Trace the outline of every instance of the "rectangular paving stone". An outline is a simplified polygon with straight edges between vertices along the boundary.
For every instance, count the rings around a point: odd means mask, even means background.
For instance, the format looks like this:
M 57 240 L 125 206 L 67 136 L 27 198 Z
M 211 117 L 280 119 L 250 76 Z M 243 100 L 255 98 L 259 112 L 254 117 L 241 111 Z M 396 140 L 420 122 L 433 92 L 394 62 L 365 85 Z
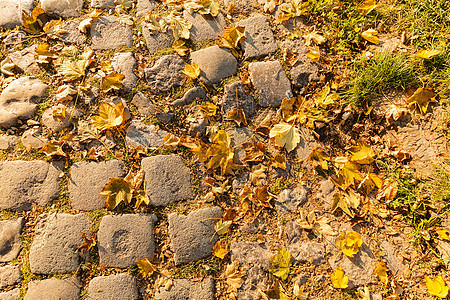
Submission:
M 195 42 L 200 42 L 208 40 L 213 40 L 218 39 L 219 36 L 223 35 L 226 26 L 226 22 L 224 17 L 222 13 L 219 13 L 216 17 L 212 17 L 209 15 L 203 15 L 199 13 L 194 13 L 191 15 L 188 11 L 184 10 L 183 13 L 183 18 L 192 23 L 192 27 L 190 30 L 190 39 Z
M 107 267 L 112 267 L 125 268 L 132 265 L 135 265 L 137 260 L 153 257 L 155 247 L 153 231 L 155 223 L 157 219 L 155 215 L 133 214 L 125 214 L 123 215 L 108 215 L 103 217 L 101 221 L 98 233 L 98 247 L 101 264 Z
M 164 300 L 177 300 L 181 299 L 198 300 L 204 300 L 215 299 L 215 289 L 214 280 L 211 278 L 205 278 L 199 281 L 200 280 L 177 279 L 173 280 L 173 283 L 167 291 L 164 287 L 160 287 L 155 296 L 155 299 Z
M 91 210 L 100 209 L 106 207 L 106 196 L 99 194 L 110 178 L 117 177 L 122 177 L 126 175 L 127 169 L 123 162 L 119 160 L 110 160 L 103 162 L 79 162 L 75 163 L 71 166 L 70 173 L 69 186 L 70 200 L 72 208 L 79 210 Z
M 134 300 L 138 299 L 138 291 L 136 285 L 136 281 L 134 277 L 128 274 L 122 273 L 122 274 L 94 277 L 90 282 L 88 288 L 87 300 L 117 300 L 121 299 Z
M 29 254 L 30 268 L 31 272 L 38 274 L 69 273 L 75 271 L 78 267 L 80 263 L 80 253 L 78 249 L 84 242 L 82 235 L 83 231 L 88 237 L 90 234 L 89 229 L 90 229 L 88 216 L 84 214 L 71 215 L 71 214 L 60 213 L 58 214 L 52 214 L 45 217 L 38 223 L 37 228 L 36 235 L 31 245 Z
M 91 30 L 92 44 L 92 49 L 97 50 L 116 49 L 123 46 L 132 47 L 132 33 L 131 26 L 127 25 L 120 24 L 117 20 L 117 16 L 103 16 L 105 17 L 100 17 L 94 20 L 92 26 Z
M 193 198 L 192 187 L 190 180 L 190 172 L 189 168 L 185 166 L 180 156 L 176 155 L 157 155 L 145 158 L 142 161 L 142 167 L 145 173 L 145 179 L 146 193 L 150 199 L 150 203 L 155 206 L 163 206 L 173 202 Z
M 0 300 L 18 300 L 20 297 L 20 290 L 18 287 L 7 292 L 1 292 L 0 295 Z
M 80 294 L 80 284 L 76 278 L 71 278 L 63 279 L 52 278 L 48 279 L 32 281 L 28 283 L 28 289 L 27 293 L 24 298 L 24 300 L 51 300 L 55 299 L 74 300 L 79 300 Z
M 259 58 L 276 51 L 278 47 L 271 29 L 269 21 L 267 17 L 262 15 L 258 15 L 253 17 L 239 21 L 236 25 L 244 27 L 245 29 L 246 36 L 243 40 L 242 44 L 242 48 L 244 51 L 244 59 Z
M 21 277 L 20 268 L 16 266 L 7 265 L 3 267 L 0 267 L 0 290 L 4 289 L 5 287 L 14 285 L 19 282 L 21 281 Z
M 23 218 L 22 217 L 10 220 L 0 221 L 0 262 L 7 262 L 11 261 L 16 258 L 20 251 L 21 245 L 21 241 L 20 236 L 22 228 L 23 222 Z
M 217 234 L 215 234 L 214 225 L 216 224 L 222 213 L 222 209 L 219 207 L 210 207 L 191 212 L 186 216 L 175 213 L 168 214 L 169 227 L 168 229 L 171 242 L 170 247 L 174 254 L 174 259 L 175 265 L 179 265 L 211 256 L 212 246 L 217 242 L 218 238 Z
M 61 170 L 55 162 L 51 164 L 46 162 L 37 160 L 33 161 L 23 161 L 18 160 L 14 161 L 6 161 L 0 162 L 0 209 L 9 209 L 17 211 L 30 210 L 33 203 L 41 206 L 45 206 L 58 197 L 59 191 L 59 175 Z

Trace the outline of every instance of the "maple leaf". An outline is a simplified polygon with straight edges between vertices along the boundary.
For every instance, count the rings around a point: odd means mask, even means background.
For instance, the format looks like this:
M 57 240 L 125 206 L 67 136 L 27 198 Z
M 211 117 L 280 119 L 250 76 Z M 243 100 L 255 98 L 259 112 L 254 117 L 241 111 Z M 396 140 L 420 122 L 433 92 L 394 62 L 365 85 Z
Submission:
M 369 13 L 377 6 L 376 4 L 376 0 L 365 0 L 356 8 L 357 12 L 362 14 L 365 15 Z
M 43 28 L 43 30 L 47 36 L 47 37 L 55 39 L 60 38 L 63 36 L 61 35 L 69 32 L 63 28 L 64 21 L 60 20 L 50 20 Z
M 59 57 L 55 60 L 54 65 L 59 75 L 63 75 L 67 80 L 74 80 L 85 75 L 85 71 L 91 62 L 91 58 L 94 54 L 93 49 L 87 48 L 80 54 L 78 50 L 75 46 L 69 46 L 62 49 Z
M 182 69 L 182 73 L 189 77 L 191 79 L 196 79 L 200 76 L 201 72 L 200 68 L 198 64 L 194 62 L 191 63 L 193 64 L 185 64 L 185 67 L 183 71 Z
M 361 142 L 357 145 L 359 146 L 354 146 L 349 149 L 349 150 L 352 154 L 351 158 L 350 156 L 350 161 L 352 161 L 361 164 L 368 164 L 372 163 L 375 156 L 375 154 L 371 147 L 364 143 L 365 142 Z
M 185 45 L 185 41 L 181 40 L 176 40 L 172 45 L 173 50 L 179 55 L 182 56 L 186 56 L 189 49 Z
M 243 146 L 246 153 L 246 157 L 242 160 L 245 162 L 257 162 L 261 161 L 266 158 L 265 157 L 266 148 L 265 144 L 255 139 L 251 142 L 244 143 Z
M 432 295 L 436 296 L 440 298 L 446 298 L 448 294 L 449 289 L 447 285 L 445 283 L 441 275 L 439 275 L 432 279 L 427 276 L 426 277 L 426 284 L 428 293 Z
M 257 206 L 262 206 L 270 208 L 272 207 L 270 204 L 271 197 L 268 191 L 268 187 L 267 185 L 265 186 L 256 188 L 251 199 L 252 202 Z
M 331 280 L 334 287 L 337 288 L 343 289 L 348 287 L 348 276 L 344 274 L 344 272 L 341 267 L 338 267 L 335 271 L 331 276 Z
M 41 150 L 44 153 L 48 156 L 66 156 L 68 155 L 64 152 L 62 148 L 65 143 L 66 142 L 62 141 L 49 140 L 47 143 Z
M 85 232 L 82 232 L 82 238 L 84 241 L 84 243 L 80 246 L 77 247 L 77 249 L 83 252 L 87 252 L 96 246 L 97 242 L 96 241 L 96 233 L 92 234 L 91 238 L 87 237 Z
M 279 15 L 279 21 L 284 22 L 292 18 L 293 19 L 297 17 L 300 17 L 307 9 L 308 3 L 303 3 L 303 1 L 301 0 L 291 0 L 290 2 L 290 6 L 286 7 L 281 7 L 281 11 L 284 12 Z
M 337 239 L 336 244 L 343 253 L 348 256 L 351 257 L 359 252 L 359 248 L 360 248 L 363 242 L 358 232 L 354 231 L 350 231 L 346 234 L 347 233 L 343 232 L 339 235 Z
M 211 15 L 212 17 L 216 17 L 219 13 L 220 6 L 219 5 L 216 1 L 210 0 L 200 0 L 196 2 L 202 7 L 197 12 L 203 15 Z
M 140 269 L 140 273 L 144 276 L 151 276 L 156 270 L 157 272 L 157 266 L 151 263 L 148 258 L 146 258 L 136 261 L 136 263 L 139 269 Z
M 227 265 L 225 272 L 225 276 L 227 285 L 228 285 L 227 292 L 228 293 L 232 291 L 236 291 L 242 286 L 243 282 L 243 281 L 242 277 L 246 275 L 246 269 L 241 269 L 239 272 L 239 261 L 237 260 Z
M 332 211 L 334 211 L 338 208 L 339 208 L 348 215 L 353 218 L 354 217 L 354 213 L 349 209 L 348 204 L 349 204 L 347 199 L 343 194 L 339 193 L 335 193 L 333 196 L 333 202 L 331 208 Z
M 207 102 L 207 103 L 203 105 L 199 105 L 198 108 L 203 116 L 208 118 L 213 116 L 216 115 L 217 110 L 217 106 L 213 103 L 211 102 Z
M 377 175 L 373 173 L 370 173 L 366 175 L 361 182 L 358 187 L 358 190 L 360 190 L 364 192 L 365 194 L 369 194 L 375 187 L 380 188 L 382 185 L 382 181 Z
M 293 290 L 293 294 L 296 299 L 301 300 L 307 300 L 309 294 L 306 292 L 304 292 L 304 288 L 306 287 L 302 286 L 300 287 L 297 282 L 295 282 Z
M 58 102 L 66 102 L 72 100 L 73 97 L 72 96 L 76 94 L 77 94 L 77 90 L 73 88 L 69 85 L 61 85 L 63 86 L 59 86 L 57 90 L 56 89 L 55 100 Z
M 419 109 L 421 113 L 426 113 L 428 108 L 428 104 L 429 102 L 433 102 L 435 101 L 435 97 L 436 95 L 432 88 L 418 88 L 414 93 L 407 101 L 408 105 L 412 105 L 416 104 Z
M 355 180 L 361 181 L 362 177 L 358 169 L 358 165 L 356 163 L 349 161 L 347 161 L 339 172 L 338 177 L 335 181 L 334 179 L 335 184 L 344 189 L 345 189 L 351 185 L 355 182 Z
M 43 44 L 39 44 L 35 49 L 36 55 L 37 53 L 36 59 L 35 57 L 37 63 L 46 64 L 50 63 L 51 59 L 53 59 L 57 58 L 57 56 L 56 52 L 50 50 L 49 47 L 50 47 L 49 44 L 45 43 Z
M 314 47 L 309 47 L 310 49 L 310 51 L 307 56 L 311 59 L 312 62 L 318 62 L 320 58 L 320 51 L 318 47 L 312 48 Z
M 107 102 L 104 102 L 100 105 L 98 115 L 91 117 L 93 123 L 96 128 L 101 131 L 120 126 L 124 121 L 125 117 L 124 116 L 124 106 L 122 102 L 121 102 L 114 106 L 114 105 Z
M 219 240 L 219 241 L 216 242 L 212 249 L 212 254 L 217 257 L 221 259 L 225 259 L 224 258 L 229 252 L 228 245 L 224 242 Z
M 31 34 L 39 34 L 46 23 L 48 22 L 48 18 L 46 13 L 43 9 L 39 7 L 35 7 L 31 13 L 32 14 L 28 14 L 26 11 L 22 10 L 22 19 L 24 30 Z
M 361 37 L 370 42 L 374 44 L 379 44 L 378 31 L 377 31 L 374 29 L 369 29 L 361 33 Z
M 327 161 L 331 158 L 326 154 L 324 149 L 320 147 L 316 147 L 311 153 L 308 158 L 308 161 L 312 164 L 313 168 L 319 166 L 323 169 L 326 170 L 328 169 L 328 165 Z
M 144 25 L 149 29 L 151 34 L 164 33 L 166 32 L 168 28 L 168 24 L 165 18 L 163 18 L 159 15 L 157 14 L 153 14 L 149 12 L 144 15 Z
M 173 15 L 169 17 L 171 21 L 170 24 L 172 28 L 172 30 L 173 36 L 175 40 L 179 40 L 181 38 L 186 40 L 190 38 L 190 31 L 189 31 L 192 27 L 192 23 L 178 16 Z
M 250 174 L 249 175 L 249 179 L 252 184 L 256 186 L 260 186 L 261 184 L 261 183 L 260 179 L 265 178 L 267 177 L 265 173 L 265 172 L 267 169 L 263 164 L 260 164 L 252 166 L 252 170 Z
M 143 203 L 147 205 L 147 206 L 150 205 L 150 200 L 148 196 L 145 192 L 141 191 L 142 192 L 135 193 L 133 194 L 136 200 L 135 206 L 134 207 L 135 209 L 139 208 L 142 204 Z
M 0 69 L 1 73 L 6 75 L 9 76 L 14 76 L 14 74 L 12 71 L 16 65 L 15 65 L 9 57 L 6 57 L 0 64 Z
M 111 210 L 115 208 L 122 202 L 126 204 L 130 204 L 133 194 L 133 190 L 132 185 L 121 177 L 114 177 L 110 178 L 100 193 L 107 196 L 106 203 L 106 207 Z
M 381 281 L 386 284 L 387 284 L 388 280 L 387 270 L 386 265 L 384 262 L 379 262 L 379 263 L 375 269 L 373 273 L 374 273 L 374 275 L 378 276 Z
M 220 220 L 215 224 L 214 228 L 215 232 L 220 235 L 223 235 L 227 233 L 232 223 L 232 221 L 230 220 L 226 221 Z
M 421 50 L 416 53 L 416 56 L 425 59 L 430 59 L 440 54 L 440 51 L 438 50 Z
M 210 158 L 206 166 L 209 169 L 214 169 L 220 167 L 222 174 L 233 174 L 231 168 L 233 164 L 234 153 L 234 149 L 231 145 L 231 138 L 230 134 L 223 130 L 219 130 L 216 134 L 213 139 L 213 143 L 206 152 L 206 158 Z
M 219 46 L 221 47 L 228 48 L 235 57 L 238 58 L 239 56 L 238 49 L 240 45 L 241 40 L 246 37 L 245 28 L 240 26 L 235 26 L 237 27 L 232 27 L 224 29 L 224 36 L 220 38 L 220 41 Z
M 236 122 L 238 126 L 241 126 L 241 124 L 246 125 L 247 125 L 247 123 L 245 115 L 242 109 L 238 108 L 234 108 L 227 116 L 227 120 L 231 120 Z
M 120 90 L 123 86 L 122 82 L 125 77 L 125 76 L 117 72 L 113 71 L 105 76 L 102 81 L 102 89 L 106 92 L 107 92 L 114 89 L 115 90 Z
M 270 272 L 274 275 L 284 280 L 288 277 L 290 272 L 290 268 L 294 260 L 290 252 L 283 248 L 281 248 L 276 255 L 272 256 L 270 260 L 272 265 L 268 272 Z
M 276 124 L 270 131 L 269 137 L 274 139 L 276 145 L 280 147 L 285 147 L 288 152 L 294 150 L 300 141 L 300 134 L 297 128 L 293 125 L 285 123 Z

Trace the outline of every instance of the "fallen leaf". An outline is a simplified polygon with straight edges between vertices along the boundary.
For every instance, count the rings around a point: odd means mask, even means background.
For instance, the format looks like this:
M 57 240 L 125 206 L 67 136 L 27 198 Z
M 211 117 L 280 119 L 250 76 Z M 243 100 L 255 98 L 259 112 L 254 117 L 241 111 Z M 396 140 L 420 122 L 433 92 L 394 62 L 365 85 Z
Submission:
M 182 56 L 186 56 L 189 49 L 185 45 L 185 41 L 181 40 L 176 40 L 172 45 L 173 50 L 179 55 Z
M 74 80 L 85 75 L 85 71 L 91 62 L 90 60 L 94 53 L 92 49 L 87 48 L 80 54 L 78 50 L 75 46 L 69 46 L 62 49 L 59 57 L 55 60 L 54 64 L 55 68 L 59 75 L 63 75 L 67 80 Z
M 307 12 L 308 3 L 305 2 L 305 3 L 301 0 L 291 0 L 289 6 L 280 8 L 282 12 L 278 17 L 279 21 L 284 22 L 288 21 L 290 18 L 294 19 L 301 16 L 306 10 Z
M 45 25 L 48 21 L 48 18 L 46 13 L 43 9 L 39 7 L 35 7 L 32 12 L 33 13 L 29 14 L 24 10 L 22 10 L 22 20 L 23 26 L 25 30 L 26 31 L 31 34 L 39 34 Z
M 157 266 L 151 263 L 148 258 L 146 258 L 136 261 L 136 265 L 137 265 L 139 269 L 141 274 L 145 277 L 146 276 L 151 276 L 156 270 L 157 272 Z
M 50 63 L 51 60 L 56 58 L 58 57 L 56 53 L 56 52 L 50 50 L 49 47 L 50 47 L 49 44 L 45 43 L 43 44 L 39 44 L 35 49 L 35 51 L 37 55 L 35 58 L 36 62 L 42 64 L 46 64 Z
M 133 194 L 133 189 L 130 183 L 126 181 L 120 177 L 114 177 L 110 178 L 100 193 L 102 195 L 107 195 L 106 204 L 107 209 L 111 210 L 117 207 L 121 203 L 130 204 Z
M 151 34 L 165 33 L 166 32 L 168 28 L 168 24 L 165 18 L 162 18 L 160 15 L 151 13 L 149 12 L 144 15 L 144 21 L 146 22 L 142 23 L 149 29 Z
M 418 88 L 414 93 L 407 101 L 408 105 L 412 105 L 416 104 L 419 109 L 421 113 L 426 113 L 428 108 L 428 104 L 429 102 L 433 102 L 435 101 L 435 97 L 436 95 L 432 88 Z
M 390 151 L 389 154 L 390 155 L 394 157 L 399 161 L 409 160 L 411 157 L 411 155 L 407 152 L 403 150 L 397 150 L 395 151 Z
M 288 152 L 294 150 L 300 141 L 300 134 L 297 128 L 293 125 L 285 123 L 276 124 L 270 131 L 269 137 L 274 138 L 275 144 L 280 147 L 285 147 Z
M 62 148 L 65 143 L 66 142 L 62 141 L 49 140 L 47 143 L 41 150 L 44 153 L 48 156 L 67 156 L 67 155 L 63 150 Z
M 239 270 L 239 261 L 237 260 L 227 265 L 225 272 L 225 276 L 227 285 L 228 285 L 227 292 L 228 293 L 235 291 L 241 287 L 243 283 L 243 281 L 242 277 L 246 275 L 246 270 L 244 269 Z
M 449 288 L 448 287 L 445 283 L 441 275 L 439 275 L 432 279 L 427 276 L 426 277 L 426 284 L 428 293 L 432 295 L 436 296 L 440 298 L 445 298 L 447 297 Z
M 309 47 L 310 49 L 310 51 L 307 56 L 311 59 L 312 62 L 316 62 L 319 61 L 320 57 L 320 52 L 319 48 L 315 48 Z
M 390 104 L 387 108 L 385 112 L 385 117 L 389 124 L 392 124 L 399 119 L 407 115 L 408 113 L 407 109 L 405 107 L 401 107 L 394 104 Z
M 196 2 L 203 7 L 197 11 L 199 13 L 203 15 L 211 15 L 212 17 L 216 17 L 219 13 L 219 11 L 220 7 L 218 2 L 211 0 L 200 0 Z
M 177 16 L 171 16 L 170 18 L 171 20 L 170 25 L 172 26 L 172 30 L 173 36 L 175 40 L 179 40 L 181 38 L 186 40 L 190 38 L 190 30 L 192 27 L 192 23 L 181 17 Z
M 322 216 L 316 217 L 316 215 L 314 211 L 312 211 L 307 214 L 304 211 L 300 210 L 300 220 L 298 220 L 298 223 L 303 229 L 312 230 L 314 234 L 318 236 L 327 235 L 334 235 L 336 234 L 328 223 L 329 219 L 324 216 Z
M 134 0 L 114 0 L 114 4 L 116 5 L 120 5 L 121 6 L 125 9 L 129 9 L 133 6 L 134 2 Z
M 270 158 L 270 166 L 274 167 L 275 168 L 279 168 L 283 170 L 286 170 L 286 158 L 283 154 L 279 153 L 278 152 L 275 156 Z
M 188 64 L 185 64 L 185 68 L 183 71 L 182 69 L 182 73 L 189 77 L 191 79 L 197 79 L 200 75 L 201 71 L 199 66 L 197 63 L 193 62 L 192 61 L 192 65 Z
M 327 161 L 331 158 L 326 154 L 324 149 L 320 147 L 316 147 L 311 153 L 308 158 L 308 161 L 312 164 L 313 168 L 315 168 L 319 165 L 322 169 L 326 170 L 328 169 L 328 165 Z
M 9 57 L 6 57 L 2 62 L 1 60 L 0 67 L 1 73 L 8 76 L 14 76 L 14 74 L 12 71 L 16 65 L 15 65 Z
M 440 54 L 441 51 L 437 50 L 421 50 L 416 53 L 416 56 L 425 59 L 430 59 Z
M 270 204 L 271 197 L 268 191 L 268 187 L 267 185 L 265 186 L 256 188 L 251 199 L 252 202 L 257 206 L 261 206 L 270 208 L 272 207 Z
M 124 121 L 124 106 L 122 102 L 121 102 L 114 106 L 114 105 L 107 102 L 104 102 L 100 105 L 98 115 L 91 117 L 93 123 L 96 128 L 101 131 L 120 126 Z
M 270 13 L 270 14 L 274 12 L 278 4 L 278 0 L 268 0 L 270 1 L 266 1 L 263 8 L 265 13 Z
M 376 4 L 376 0 L 365 0 L 356 8 L 357 12 L 362 14 L 365 15 L 369 13 L 377 6 Z
M 216 242 L 212 249 L 212 254 L 217 257 L 221 259 L 225 259 L 224 258 L 229 252 L 228 245 L 224 242 L 219 240 L 219 241 Z
M 450 240 L 449 236 L 448 235 L 448 231 L 445 229 L 437 229 L 436 232 L 438 234 L 438 238 L 444 240 Z
M 238 49 L 240 45 L 241 40 L 246 37 L 245 30 L 245 28 L 240 26 L 235 26 L 237 27 L 226 28 L 224 31 L 224 36 L 220 38 L 219 46 L 222 47 L 229 49 L 233 55 L 238 59 L 239 55 Z
M 171 133 L 168 133 L 164 138 L 162 146 L 167 149 L 174 150 L 177 148 L 180 143 L 181 139 Z
M 58 102 L 66 102 L 72 100 L 73 97 L 72 96 L 76 94 L 77 94 L 78 91 L 71 86 L 69 85 L 61 85 L 63 86 L 59 86 L 57 90 L 56 89 L 55 100 Z
M 266 176 L 267 176 L 265 172 L 267 169 L 263 164 L 260 164 L 252 166 L 252 170 L 250 174 L 249 175 L 249 179 L 251 183 L 255 186 L 261 186 L 262 184 L 260 179 L 266 178 Z
M 353 162 L 349 161 L 347 162 L 346 162 L 340 173 L 344 179 L 344 184 L 340 186 L 344 188 L 345 188 L 349 186 L 355 182 L 355 180 L 361 181 L 362 177 L 358 169 L 358 165 Z
M 219 130 L 216 134 L 213 139 L 213 144 L 207 149 L 206 154 L 202 153 L 200 155 L 204 155 L 205 159 L 209 159 L 209 160 L 206 166 L 209 169 L 214 169 L 220 167 L 223 174 L 233 174 L 231 169 L 233 165 L 234 151 L 233 147 L 231 145 L 231 138 L 230 134 L 223 130 Z M 204 150 L 200 149 L 201 150 L 197 152 L 204 151 Z M 195 149 L 191 151 L 195 153 Z
M 322 43 L 326 42 L 326 38 L 319 34 L 315 31 L 312 32 L 304 35 L 303 36 L 304 40 L 305 38 L 305 43 L 308 47 L 309 46 L 313 44 L 318 45 L 324 44 Z
M 69 32 L 63 28 L 64 21 L 60 20 L 50 20 L 43 28 L 43 30 L 47 36 L 48 37 L 53 39 L 57 39 L 62 37 L 63 33 L 64 34 Z
M 89 252 L 92 248 L 96 246 L 97 242 L 96 241 L 96 233 L 93 233 L 91 237 L 90 238 L 86 236 L 85 232 L 82 232 L 82 238 L 84 242 L 82 245 L 77 247 L 77 249 L 83 252 Z
M 375 154 L 371 147 L 364 143 L 365 142 L 361 142 L 357 144 L 359 145 L 358 146 L 354 146 L 349 149 L 349 150 L 352 154 L 351 158 L 350 156 L 350 161 L 352 161 L 361 164 L 369 164 L 373 162 L 375 155 Z
M 300 58 L 296 56 L 294 52 L 290 51 L 288 48 L 284 48 L 283 51 L 283 61 L 285 65 L 291 67 L 295 65 L 296 63 L 300 61 Z M 293 100 L 295 103 L 296 98 L 286 99 L 286 98 L 282 100 Z
M 336 244 L 346 256 L 352 257 L 359 252 L 359 248 L 360 248 L 363 242 L 358 232 L 354 231 L 349 231 L 348 233 L 342 232 L 337 239 Z
M 271 267 L 269 270 L 272 274 L 284 280 L 288 277 L 290 272 L 290 268 L 294 260 L 290 252 L 283 248 L 281 248 L 276 255 L 272 256 L 270 260 L 271 262 Z
M 395 182 L 391 182 L 387 180 L 383 181 L 381 188 L 380 188 L 376 197 L 378 199 L 385 198 L 386 203 L 388 203 L 394 200 L 397 194 L 398 188 L 396 183 Z
M 348 276 L 344 274 L 344 272 L 342 268 L 340 267 L 339 266 L 331 276 L 331 280 L 333 285 L 335 288 L 344 289 L 348 287 Z
M 227 116 L 227 120 L 235 121 L 239 127 L 240 126 L 242 125 L 240 124 L 247 125 L 247 123 L 245 115 L 242 109 L 238 108 L 234 108 Z
M 110 91 L 111 90 L 119 90 L 123 87 L 122 83 L 125 77 L 125 76 L 117 72 L 113 71 L 105 76 L 102 80 L 102 89 L 106 92 Z
M 374 44 L 379 44 L 378 31 L 377 31 L 374 29 L 369 29 L 361 33 L 361 37 L 370 42 Z
M 308 298 L 309 293 L 305 292 L 304 293 L 304 288 L 306 287 L 302 286 L 300 287 L 297 282 L 295 282 L 293 290 L 293 294 L 296 299 L 301 300 L 307 300 Z
M 203 116 L 207 118 L 211 117 L 216 115 L 217 110 L 217 106 L 214 103 L 210 102 L 205 102 L 207 103 L 203 105 L 199 105 L 198 108 Z
M 378 277 L 383 283 L 387 284 L 388 280 L 387 270 L 386 265 L 384 262 L 379 262 L 379 263 L 375 269 L 373 273 L 374 273 L 374 275 L 378 276 Z
M 89 18 L 82 20 L 79 25 L 78 28 L 79 31 L 86 34 L 88 30 L 89 29 L 93 26 L 92 25 L 94 19 L 92 18 Z
M 215 224 L 214 229 L 217 234 L 222 235 L 226 234 L 228 232 L 230 225 L 231 227 L 232 222 L 231 220 L 227 221 L 220 220 Z
M 135 206 L 134 207 L 135 209 L 139 208 L 142 204 L 143 203 L 147 205 L 147 206 L 150 205 L 150 200 L 148 196 L 145 192 L 141 191 L 142 192 L 135 193 L 133 194 L 136 200 Z
M 331 211 L 335 211 L 338 207 L 339 208 L 348 215 L 353 218 L 354 217 L 354 213 L 350 210 L 348 205 L 349 205 L 347 198 L 341 193 L 335 193 L 333 196 L 333 200 L 331 208 Z
M 157 279 L 156 284 L 156 289 L 159 289 L 160 286 L 163 286 L 166 291 L 170 289 L 170 288 L 173 284 L 173 279 L 169 270 L 163 270 L 159 272 L 161 276 Z
M 263 298 L 265 300 L 291 300 L 291 297 L 288 296 L 283 286 L 280 282 L 276 282 L 275 285 L 264 293 L 259 288 L 258 290 L 260 294 Z

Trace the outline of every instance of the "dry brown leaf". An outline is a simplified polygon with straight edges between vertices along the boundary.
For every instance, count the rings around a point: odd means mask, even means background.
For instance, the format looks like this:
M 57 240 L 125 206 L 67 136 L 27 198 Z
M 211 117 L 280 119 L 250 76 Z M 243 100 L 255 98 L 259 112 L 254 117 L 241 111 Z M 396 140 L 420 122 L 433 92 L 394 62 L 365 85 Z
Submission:
M 246 275 L 246 268 L 242 269 L 242 267 L 239 271 L 239 261 L 237 260 L 227 265 L 224 276 L 226 278 L 226 282 L 228 286 L 227 290 L 227 294 L 233 291 L 237 291 L 242 285 L 243 281 L 242 277 Z

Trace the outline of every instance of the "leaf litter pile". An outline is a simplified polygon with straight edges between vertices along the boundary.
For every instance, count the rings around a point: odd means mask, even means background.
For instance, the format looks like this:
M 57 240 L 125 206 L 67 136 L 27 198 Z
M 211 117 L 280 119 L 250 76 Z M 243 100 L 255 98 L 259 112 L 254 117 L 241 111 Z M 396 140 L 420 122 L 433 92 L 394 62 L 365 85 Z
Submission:
M 91 259 L 77 271 L 85 283 L 95 276 L 128 271 L 136 277 L 146 299 L 153 299 L 157 289 L 170 290 L 175 278 L 214 278 L 217 299 L 427 299 L 448 298 L 450 247 L 448 214 L 450 194 L 448 153 L 434 150 L 445 148 L 448 134 L 448 100 L 450 81 L 449 5 L 444 1 L 419 1 L 371 0 L 359 1 L 317 0 L 267 1 L 247 11 L 230 2 L 226 6 L 213 0 L 169 0 L 156 3 L 155 9 L 136 18 L 136 1 L 115 0 L 116 8 L 106 11 L 84 7 L 76 33 L 88 34 L 95 20 L 107 14 L 116 14 L 119 23 L 133 26 L 134 46 L 106 51 L 60 42 L 67 20 L 54 19 L 38 6 L 31 13 L 23 12 L 21 29 L 28 34 L 21 44 L 2 46 L 0 87 L 3 91 L 14 79 L 27 75 L 7 54 L 35 44 L 33 59 L 41 72 L 35 76 L 51 86 L 44 102 L 39 104 L 35 117 L 14 127 L 1 129 L 3 135 L 21 135 L 30 130 L 43 143 L 23 143 L 0 152 L 1 160 L 34 159 L 65 162 L 65 170 L 60 176 L 66 178 L 71 164 L 80 161 L 124 160 L 130 170 L 126 177 L 111 177 L 101 191 L 106 200 L 106 209 L 92 212 L 93 223 L 105 214 L 157 213 L 159 221 L 155 228 L 156 256 L 138 260 L 135 267 L 124 270 L 99 265 L 96 235 L 84 236 L 78 251 L 90 253 Z M 301 86 L 293 86 L 292 95 L 279 100 L 281 104 L 275 107 L 259 107 L 259 93 L 249 67 L 243 44 L 249 38 L 244 26 L 236 26 L 236 21 L 256 14 L 266 15 L 278 43 L 288 41 L 300 42 L 306 51 L 302 57 L 294 48 L 282 47 L 258 61 L 278 60 L 291 81 L 296 65 L 307 64 L 317 69 L 317 78 Z M 215 221 L 214 233 L 219 239 L 212 248 L 211 257 L 182 266 L 175 267 L 168 234 L 167 213 L 185 213 L 214 205 L 223 208 L 223 217 Z M 196 198 L 156 209 L 146 192 L 141 159 L 158 154 L 179 154 L 190 169 Z M 215 44 L 231 53 L 238 61 L 238 73 L 213 85 L 205 84 L 200 65 L 188 59 L 189 53 Z M 145 79 L 144 70 L 165 54 L 173 54 L 184 59 L 182 87 L 155 95 Z M 231 244 L 245 240 L 272 253 L 258 282 L 250 283 L 252 264 L 232 258 Z M 216 40 L 197 43 L 192 41 L 192 23 L 183 17 L 182 10 L 201 15 L 209 20 L 225 16 L 226 28 Z M 166 132 L 159 147 L 131 147 L 125 136 L 134 119 Z M 119 52 L 132 52 L 138 63 L 134 71 L 138 79 L 133 89 L 125 89 L 126 74 L 118 72 L 111 57 Z M 228 111 L 221 100 L 228 84 L 238 82 L 257 108 L 252 115 L 240 103 L 236 87 L 234 107 Z M 152 36 L 165 35 L 174 41 L 167 49 L 149 54 L 140 32 L 144 25 Z M 75 212 L 64 197 L 50 208 L 35 207 L 30 213 L 20 213 L 28 219 L 27 226 L 42 212 Z M 179 108 L 170 105 L 195 86 L 205 89 L 207 96 Z M 42 111 L 54 106 L 53 119 L 70 124 L 61 130 L 52 131 L 41 125 Z M 155 108 L 152 114 L 143 114 L 132 100 L 138 92 L 144 94 Z M 318 260 L 307 245 L 314 245 L 322 249 Z M 37 277 L 32 274 L 21 283 L 23 293 L 29 280 Z M 2 219 L 10 218 L 13 212 L 2 212 Z M 3 29 L 1 37 L 6 38 L 12 31 Z M 244 140 L 235 138 L 240 133 L 245 133 Z

